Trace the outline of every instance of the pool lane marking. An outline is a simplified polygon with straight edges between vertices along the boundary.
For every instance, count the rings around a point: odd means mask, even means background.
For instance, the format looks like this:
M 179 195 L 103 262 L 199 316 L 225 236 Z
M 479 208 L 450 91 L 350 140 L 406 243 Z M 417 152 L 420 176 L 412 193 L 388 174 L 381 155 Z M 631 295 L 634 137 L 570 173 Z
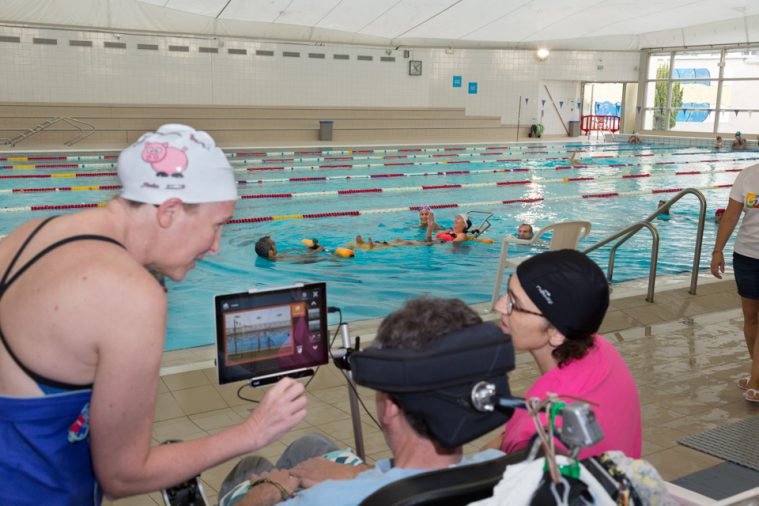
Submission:
M 508 172 L 547 170 L 563 170 L 610 167 L 629 167 L 655 165 L 647 163 L 627 164 L 618 163 L 605 165 L 563 165 L 551 167 L 530 167 L 502 168 L 448 171 L 400 173 L 376 174 L 359 174 L 342 176 L 321 176 L 286 178 L 275 178 L 252 180 L 238 180 L 238 184 L 242 185 L 254 183 L 259 184 L 266 183 L 297 182 L 348 179 L 384 178 L 397 177 L 438 176 Z M 0 179 L 52 178 L 98 177 L 117 176 L 117 172 L 103 172 L 99 173 L 78 173 L 7 175 L 0 175 Z M 747 158 L 734 158 L 721 160 L 721 162 L 737 162 L 759 160 L 759 157 L 749 157 Z M 692 161 L 676 162 L 680 164 L 702 163 L 706 161 Z
M 603 193 L 552 197 L 546 198 L 529 198 L 461 203 L 430 205 L 430 209 L 441 209 L 471 207 L 478 207 L 549 201 L 562 201 L 586 199 L 596 199 L 625 197 L 678 192 L 683 188 L 670 188 L 653 190 Z M 417 206 L 403 207 L 327 213 L 304 214 L 284 216 L 271 216 L 231 219 L 228 223 L 233 224 L 252 223 L 288 219 L 311 219 L 344 216 L 354 216 L 414 211 L 418 211 L 418 205 Z M 701 190 L 731 188 L 732 184 L 712 185 L 695 188 Z
M 394 159 L 448 157 L 463 157 L 467 158 L 510 154 L 505 152 L 492 151 L 492 149 L 505 149 L 510 152 L 509 147 L 487 147 L 486 149 L 474 148 L 471 152 L 467 149 L 465 153 L 457 153 L 435 154 L 439 149 L 430 151 L 424 155 L 408 154 L 389 156 L 331 156 L 319 158 L 273 158 L 231 159 L 230 162 L 235 164 L 256 163 L 273 163 L 321 161 L 388 160 Z M 73 164 L 64 164 L 7 165 L 0 165 L 0 169 L 30 169 L 85 168 L 111 169 L 118 168 L 116 163 L 104 164 L 100 162 L 96 168 L 87 163 Z M 296 168 L 352 168 L 353 164 L 331 165 L 320 164 L 312 166 L 302 166 L 278 167 L 266 166 L 258 168 L 247 168 L 242 170 L 292 170 Z M 573 149 L 563 145 L 557 152 L 569 153 L 576 151 L 587 153 L 604 152 L 615 150 L 618 156 L 626 156 L 620 152 L 629 150 L 620 149 L 622 145 L 602 146 L 609 149 Z M 44 160 L 82 161 L 88 157 L 32 157 L 0 158 L 0 160 L 13 161 Z M 519 151 L 525 155 L 550 154 L 546 151 L 530 151 L 530 147 L 524 148 L 519 147 Z M 672 146 L 651 146 L 644 149 L 654 150 L 663 149 L 672 149 Z M 378 164 L 356 164 L 360 166 L 403 165 L 399 163 L 393 164 L 376 163 Z M 610 155 L 590 155 L 586 158 L 614 158 Z M 470 160 L 448 161 L 448 163 L 477 163 Z M 414 164 L 436 164 L 435 160 L 427 162 L 414 162 Z M 644 154 L 633 154 L 633 156 L 654 156 L 653 152 Z M 547 160 L 568 159 L 568 157 L 548 157 Z M 671 155 L 690 155 L 701 154 L 697 153 L 674 153 Z M 96 157 L 96 161 L 114 157 Z M 503 161 L 523 161 L 523 159 L 508 159 Z M 231 153 L 232 157 L 246 153 Z M 485 163 L 490 160 L 481 160 L 480 163 Z M 413 150 L 404 150 L 408 152 Z
M 352 159 L 354 154 L 372 154 L 405 153 L 401 155 L 373 157 L 377 159 L 388 158 L 388 159 L 411 156 L 415 157 L 417 153 L 445 153 L 437 156 L 461 156 L 461 152 L 467 153 L 485 153 L 492 156 L 495 150 L 515 151 L 519 152 L 532 151 L 539 149 L 557 148 L 556 151 L 563 149 L 568 153 L 572 151 L 587 152 L 612 150 L 625 151 L 633 149 L 619 149 L 628 146 L 625 142 L 612 142 L 607 144 L 600 145 L 587 143 L 539 145 L 511 145 L 503 146 L 481 145 L 458 147 L 434 147 L 414 148 L 368 149 L 300 151 L 256 151 L 250 152 L 225 150 L 225 156 L 234 158 L 254 156 L 269 160 L 291 159 L 300 161 L 326 159 Z M 0 161 L 18 162 L 39 161 L 92 161 L 115 160 L 119 157 L 118 152 L 108 155 L 79 155 L 0 157 Z M 647 150 L 679 148 L 676 146 L 650 146 L 646 145 L 641 148 Z M 294 157 L 297 155 L 318 155 L 312 158 Z M 683 150 L 691 146 L 683 146 Z
M 600 181 L 652 177 L 664 177 L 686 175 L 712 174 L 740 172 L 744 169 L 717 169 L 706 171 L 678 171 L 673 174 L 669 172 L 637 174 L 609 175 L 570 177 L 555 179 L 546 179 L 538 181 L 528 180 L 504 181 L 480 183 L 468 183 L 381 188 L 352 189 L 340 190 L 325 190 L 308 192 L 260 194 L 241 195 L 239 199 L 264 199 L 303 198 L 333 195 L 345 195 L 369 193 L 439 190 L 444 189 L 477 188 L 529 184 L 551 184 L 567 182 Z M 121 185 L 85 185 L 87 186 L 64 187 L 0 189 L 0 193 L 34 193 L 76 191 L 111 191 L 120 189 Z M 489 169 L 478 172 L 493 173 L 504 173 L 514 171 L 513 169 L 503 169 L 495 170 Z M 447 176 L 479 171 L 455 171 L 455 174 L 441 173 L 435 174 L 427 173 L 423 174 Z M 249 183 L 249 181 L 238 181 L 238 185 L 243 186 Z M 282 179 L 281 182 L 289 182 L 289 179 Z M 398 178 L 405 175 L 398 173 Z M 329 179 L 324 176 L 321 181 Z

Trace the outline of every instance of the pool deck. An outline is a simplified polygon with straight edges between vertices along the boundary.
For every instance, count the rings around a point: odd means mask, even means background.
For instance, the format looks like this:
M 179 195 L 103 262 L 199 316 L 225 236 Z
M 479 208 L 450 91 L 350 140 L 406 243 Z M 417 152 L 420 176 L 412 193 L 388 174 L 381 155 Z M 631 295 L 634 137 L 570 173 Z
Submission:
M 654 464 L 665 479 L 672 480 L 723 461 L 677 444 L 678 439 L 759 414 L 759 406 L 744 401 L 734 382 L 747 371 L 750 364 L 743 339 L 740 303 L 731 276 L 720 282 L 704 274 L 700 277 L 697 295 L 687 294 L 687 277 L 659 278 L 654 303 L 645 302 L 641 282 L 631 282 L 615 286 L 609 311 L 600 330 L 618 349 L 628 364 L 638 384 L 643 414 L 643 456 Z M 239 422 L 248 415 L 251 405 L 235 394 L 241 383 L 217 386 L 213 366 L 213 346 L 165 353 L 153 428 L 154 443 L 170 438 L 191 439 L 214 433 Z M 298 436 L 311 431 L 321 431 L 347 447 L 353 445 L 347 390 L 344 379 L 331 364 L 321 368 L 308 388 L 308 416 L 293 431 L 256 453 L 274 459 Z M 517 353 L 517 368 L 509 375 L 512 392 L 524 392 L 539 374 L 529 353 Z M 363 413 L 362 416 L 366 451 L 369 461 L 387 457 L 390 453 L 380 432 Z M 214 504 L 221 481 L 237 459 L 204 472 L 202 478 L 209 500 Z M 351 323 L 351 335 L 362 335 L 364 343 L 373 337 L 379 319 Z M 163 504 L 159 494 L 154 493 L 105 504 L 146 505 Z M 491 433 L 467 445 L 464 451 L 476 451 L 485 440 L 494 437 Z M 488 303 L 473 306 L 489 321 L 497 316 L 487 310 Z M 372 391 L 359 387 L 362 399 L 372 409 Z M 264 390 L 249 390 L 244 395 L 259 399 Z

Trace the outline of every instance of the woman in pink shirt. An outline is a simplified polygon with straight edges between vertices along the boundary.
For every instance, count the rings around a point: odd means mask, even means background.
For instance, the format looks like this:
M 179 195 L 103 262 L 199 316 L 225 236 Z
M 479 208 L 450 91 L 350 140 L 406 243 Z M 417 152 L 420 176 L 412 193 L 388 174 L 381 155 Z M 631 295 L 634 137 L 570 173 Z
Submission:
M 626 364 L 614 347 L 600 335 L 596 333 L 605 315 L 609 302 L 608 284 L 602 270 L 585 255 L 574 250 L 560 250 L 540 254 L 521 263 L 509 280 L 507 292 L 495 306 L 501 315 L 500 324 L 503 331 L 511 335 L 515 349 L 530 351 L 542 374 L 524 396 L 544 398 L 548 392 L 557 394 L 569 403 L 578 397 L 596 404 L 593 409 L 604 434 L 603 441 L 580 452 L 580 459 L 612 450 L 621 450 L 629 457 L 640 458 L 642 444 L 640 406 L 636 384 Z M 525 410 L 517 410 L 507 424 L 501 438 L 487 446 L 500 447 L 506 454 L 525 448 L 535 434 L 534 424 Z

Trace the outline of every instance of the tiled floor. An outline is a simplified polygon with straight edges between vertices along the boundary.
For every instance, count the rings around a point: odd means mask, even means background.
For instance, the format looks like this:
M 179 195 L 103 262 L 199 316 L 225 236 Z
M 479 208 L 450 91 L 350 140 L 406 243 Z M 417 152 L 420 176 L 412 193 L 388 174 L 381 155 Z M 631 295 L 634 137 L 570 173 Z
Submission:
M 633 286 L 615 288 L 612 304 L 601 330 L 618 348 L 630 367 L 639 387 L 643 416 L 644 456 L 656 466 L 664 478 L 671 480 L 722 461 L 678 445 L 677 440 L 691 434 L 759 414 L 759 407 L 743 400 L 734 382 L 750 367 L 743 338 L 740 305 L 733 281 L 713 282 L 704 276 L 696 296 L 688 295 L 685 288 L 666 289 L 678 281 L 657 280 L 658 291 L 655 304 L 646 303 L 642 295 L 628 295 L 640 290 Z M 240 384 L 217 386 L 212 365 L 213 347 L 167 353 L 164 359 L 153 433 L 156 442 L 171 438 L 190 439 L 217 432 L 240 421 L 248 414 L 251 404 L 238 398 L 236 394 Z M 346 381 L 332 365 L 320 369 L 308 388 L 308 416 L 297 428 L 257 453 L 276 459 L 287 444 L 304 433 L 315 430 L 326 434 L 347 447 L 353 444 Z M 514 393 L 524 392 L 538 374 L 529 354 L 519 353 L 516 368 L 509 376 Z M 380 432 L 366 415 L 362 414 L 365 445 L 369 461 L 388 456 L 389 452 Z M 203 473 L 202 479 L 210 501 L 215 502 L 219 485 L 235 462 L 228 462 Z M 118 506 L 163 504 L 158 493 L 115 501 Z M 366 340 L 372 337 L 377 320 L 352 324 L 351 333 Z M 373 409 L 372 395 L 369 390 L 358 388 L 369 409 Z M 476 450 L 491 434 L 466 446 L 467 451 Z M 246 389 L 245 395 L 258 399 L 263 391 Z M 487 320 L 496 317 L 482 304 L 479 308 Z

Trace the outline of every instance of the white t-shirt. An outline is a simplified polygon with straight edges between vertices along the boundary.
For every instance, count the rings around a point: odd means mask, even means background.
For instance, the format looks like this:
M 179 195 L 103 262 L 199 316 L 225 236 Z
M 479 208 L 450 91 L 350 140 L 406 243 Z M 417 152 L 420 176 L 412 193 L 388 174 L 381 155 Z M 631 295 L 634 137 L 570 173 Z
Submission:
M 734 246 L 734 251 L 742 255 L 759 259 L 759 163 L 743 169 L 737 176 L 730 193 L 730 199 L 742 203 L 744 215 Z

